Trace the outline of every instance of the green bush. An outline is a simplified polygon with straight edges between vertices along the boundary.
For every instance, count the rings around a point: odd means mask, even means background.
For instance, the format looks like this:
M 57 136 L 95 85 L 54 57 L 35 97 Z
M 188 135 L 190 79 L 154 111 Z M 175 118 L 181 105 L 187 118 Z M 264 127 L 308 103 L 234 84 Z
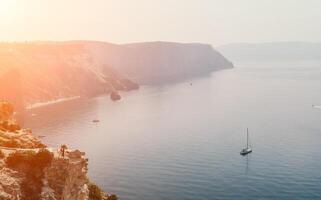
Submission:
M 33 151 L 26 151 L 22 152 L 20 151 L 16 151 L 16 152 L 9 154 L 9 155 L 6 159 L 6 165 L 10 168 L 15 168 L 21 165 L 29 166 L 31 164 L 31 160 L 35 155 L 36 153 Z
M 37 152 L 33 151 L 19 151 L 12 153 L 7 157 L 6 161 L 6 165 L 10 168 L 15 169 L 25 174 L 25 177 L 21 184 L 21 190 L 23 195 L 22 199 L 27 200 L 36 200 L 40 199 L 40 196 L 43 185 L 43 181 L 42 180 L 44 176 L 44 168 L 51 164 L 53 158 L 53 154 L 46 149 L 42 149 Z
M 92 200 L 102 200 L 102 192 L 100 188 L 96 185 L 92 183 L 89 183 L 88 187 L 89 191 L 89 199 Z
M 102 200 L 104 196 L 104 192 L 95 184 L 94 183 L 90 183 L 88 184 L 89 194 L 89 199 L 92 200 Z M 109 196 L 108 195 L 107 200 L 118 200 L 118 197 L 115 195 L 113 194 Z
M 40 149 L 37 153 L 34 151 L 17 151 L 9 155 L 6 160 L 6 163 L 8 167 L 13 168 L 20 166 L 18 165 L 23 165 L 34 168 L 43 168 L 50 164 L 53 158 L 53 153 L 50 152 L 46 149 Z
M 107 199 L 108 200 L 118 200 L 118 197 L 114 194 L 110 195 Z
M 33 167 L 45 168 L 48 164 L 50 164 L 53 158 L 53 153 L 52 153 L 46 149 L 44 147 L 42 150 L 41 148 L 35 156 L 34 155 L 31 161 L 33 165 Z

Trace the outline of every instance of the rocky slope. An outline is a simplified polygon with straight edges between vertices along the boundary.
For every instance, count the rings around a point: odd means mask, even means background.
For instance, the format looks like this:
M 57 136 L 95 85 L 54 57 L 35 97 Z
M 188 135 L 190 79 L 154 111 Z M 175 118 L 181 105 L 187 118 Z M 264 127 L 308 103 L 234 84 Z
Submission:
M 0 99 L 4 99 L 13 102 L 18 109 L 35 103 L 42 102 L 53 101 L 58 99 L 79 96 L 93 96 L 105 93 L 109 93 L 115 90 L 126 90 L 137 89 L 138 85 L 127 79 L 127 77 L 121 75 L 113 69 L 105 67 L 103 72 L 99 70 L 100 66 L 95 61 L 90 53 L 84 48 L 82 44 L 60 43 L 0 43 Z
M 88 180 L 87 173 L 88 159 L 85 158 L 85 153 L 77 150 L 65 150 L 64 154 L 58 150 L 45 147 L 40 141 L 32 135 L 30 131 L 17 127 L 13 130 L 5 125 L 17 123 L 12 118 L 13 110 L 11 105 L 6 102 L 0 102 L 0 199 L 3 200 L 90 200 L 100 200 L 98 199 L 113 200 L 118 198 L 114 195 L 108 195 L 102 191 L 95 185 Z M 16 141 L 8 145 L 7 141 Z

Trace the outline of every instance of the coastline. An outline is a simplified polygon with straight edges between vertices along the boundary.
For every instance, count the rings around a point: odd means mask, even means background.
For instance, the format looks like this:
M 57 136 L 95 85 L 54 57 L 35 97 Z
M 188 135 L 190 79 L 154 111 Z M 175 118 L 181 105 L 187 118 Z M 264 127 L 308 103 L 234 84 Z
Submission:
M 26 110 L 30 110 L 32 109 L 39 108 L 51 105 L 65 102 L 74 100 L 82 98 L 79 96 L 74 96 L 72 97 L 60 98 L 58 99 L 44 102 L 40 102 L 28 105 L 27 107 L 26 105 Z

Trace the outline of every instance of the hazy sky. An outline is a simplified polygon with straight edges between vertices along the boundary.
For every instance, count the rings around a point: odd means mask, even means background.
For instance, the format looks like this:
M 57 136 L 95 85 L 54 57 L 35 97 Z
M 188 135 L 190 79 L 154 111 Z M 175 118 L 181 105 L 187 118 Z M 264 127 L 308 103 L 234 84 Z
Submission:
M 210 43 L 216 45 L 234 42 L 253 42 L 286 41 L 292 40 L 321 42 L 321 0 L 0 0 L 0 41 L 48 40 L 74 40 L 78 39 L 99 40 L 120 43 L 147 41 L 160 41 L 197 42 Z

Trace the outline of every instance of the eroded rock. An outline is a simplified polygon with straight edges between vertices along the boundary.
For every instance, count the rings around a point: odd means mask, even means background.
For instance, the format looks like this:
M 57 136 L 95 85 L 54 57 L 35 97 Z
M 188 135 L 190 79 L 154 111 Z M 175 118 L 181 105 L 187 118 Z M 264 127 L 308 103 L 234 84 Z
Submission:
M 62 151 L 57 149 L 45 148 L 45 146 L 39 139 L 32 135 L 32 131 L 29 129 L 8 128 L 8 124 L 15 122 L 12 118 L 13 114 L 13 108 L 9 103 L 5 102 L 0 104 L 0 116 L 1 122 L 7 123 L 0 128 L 0 149 L 1 153 L 0 160 L 0 199 L 3 200 L 55 200 L 98 200 L 90 197 L 89 180 L 87 176 L 88 166 L 88 160 L 85 156 L 85 153 L 78 150 L 68 150 L 66 145 L 62 156 Z M 101 200 L 113 198 L 116 196 L 109 196 L 101 190 Z

